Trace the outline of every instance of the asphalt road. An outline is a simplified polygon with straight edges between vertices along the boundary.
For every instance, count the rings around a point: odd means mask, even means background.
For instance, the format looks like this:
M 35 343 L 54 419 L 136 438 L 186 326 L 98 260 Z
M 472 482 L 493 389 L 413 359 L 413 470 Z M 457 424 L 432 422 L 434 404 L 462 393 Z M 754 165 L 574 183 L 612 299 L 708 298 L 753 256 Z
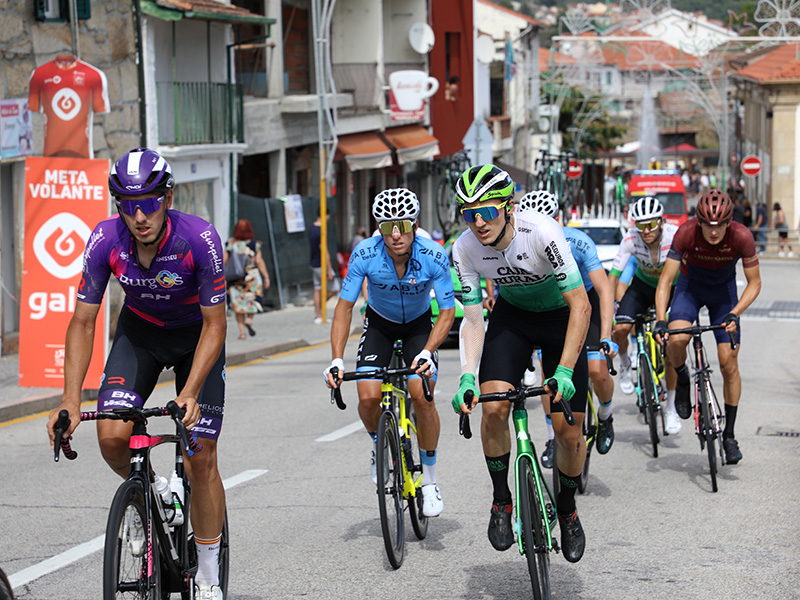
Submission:
M 437 472 L 446 511 L 431 523 L 426 541 L 417 541 L 408 525 L 405 563 L 398 572 L 391 569 L 384 553 L 374 489 L 369 476 L 369 438 L 357 425 L 355 385 L 345 384 L 346 412 L 331 405 L 320 374 L 330 357 L 324 345 L 229 369 L 227 410 L 220 446 L 221 475 L 229 482 L 228 501 L 232 547 L 230 600 L 314 598 L 518 599 L 531 597 L 525 560 L 513 549 L 496 553 L 485 538 L 492 492 L 478 437 L 461 439 L 448 401 L 457 387 L 459 362 L 457 349 L 442 350 L 437 394 L 442 426 Z M 573 565 L 554 555 L 551 568 L 553 599 L 660 598 L 790 599 L 800 597 L 800 502 L 800 438 L 774 434 L 800 431 L 800 386 L 796 351 L 800 319 L 743 318 L 745 338 L 740 360 L 745 389 L 736 431 L 745 458 L 738 465 L 721 468 L 718 493 L 712 493 L 706 457 L 687 421 L 681 434 L 664 439 L 659 458 L 651 458 L 648 432 L 630 396 L 615 396 L 616 441 L 608 456 L 593 455 L 588 493 L 577 501 L 588 545 L 583 560 Z M 80 458 L 55 464 L 45 438 L 44 416 L 0 428 L 0 566 L 11 576 L 18 599 L 100 599 L 103 552 L 91 550 L 104 531 L 108 508 L 119 481 L 100 459 L 92 424 L 81 424 L 73 443 Z M 795 262 L 766 264 L 761 303 L 800 298 Z M 529 418 L 535 442 L 543 448 L 545 433 L 541 408 L 532 407 Z M 352 365 L 357 339 L 349 342 L 347 364 Z M 160 401 L 170 399 L 169 388 L 160 388 L 155 394 Z M 76 561 L 60 567 L 51 558 L 64 556 Z M 163 451 L 157 464 L 166 464 L 170 457 Z M 718 371 L 715 388 L 722 391 Z

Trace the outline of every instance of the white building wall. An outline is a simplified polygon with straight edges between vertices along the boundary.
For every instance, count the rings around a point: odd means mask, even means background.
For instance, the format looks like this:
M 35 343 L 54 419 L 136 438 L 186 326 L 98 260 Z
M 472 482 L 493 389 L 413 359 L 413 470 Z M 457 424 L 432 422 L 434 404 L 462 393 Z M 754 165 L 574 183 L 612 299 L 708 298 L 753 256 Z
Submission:
M 337 2 L 332 20 L 331 45 L 333 63 L 374 63 L 382 60 L 383 37 L 383 4 L 374 0 L 344 0 Z

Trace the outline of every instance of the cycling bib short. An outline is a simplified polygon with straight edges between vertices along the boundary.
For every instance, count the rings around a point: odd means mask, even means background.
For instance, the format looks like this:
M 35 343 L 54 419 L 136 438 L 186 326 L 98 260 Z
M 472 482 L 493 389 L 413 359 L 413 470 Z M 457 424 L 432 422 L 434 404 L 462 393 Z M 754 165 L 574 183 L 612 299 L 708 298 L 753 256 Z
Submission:
M 98 398 L 98 411 L 133 406 L 142 407 L 152 392 L 163 369 L 174 368 L 176 393 L 180 394 L 189 376 L 203 323 L 191 324 L 180 328 L 167 330 L 141 319 L 128 309 L 123 307 L 120 315 L 112 348 L 106 363 Z M 205 380 L 197 399 L 202 417 L 191 431 L 194 436 L 216 440 L 219 436 L 223 420 L 225 399 L 225 346 L 220 354 Z

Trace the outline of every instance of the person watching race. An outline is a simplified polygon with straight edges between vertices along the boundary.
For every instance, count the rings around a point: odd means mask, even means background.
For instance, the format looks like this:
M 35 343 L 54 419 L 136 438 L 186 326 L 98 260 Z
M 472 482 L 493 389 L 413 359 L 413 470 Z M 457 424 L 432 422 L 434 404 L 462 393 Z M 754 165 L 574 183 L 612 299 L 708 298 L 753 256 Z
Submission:
M 369 238 L 359 243 L 353 251 L 335 310 L 331 330 L 332 363 L 323 373 L 328 387 L 339 387 L 345 370 L 343 356 L 350 329 L 353 307 L 361 291 L 363 281 L 367 281 L 369 302 L 364 315 L 364 327 L 359 346 L 356 364 L 359 371 L 389 366 L 395 340 L 402 340 L 406 366 L 418 367 L 417 373 L 430 375 L 431 395 L 434 391 L 438 364 L 438 347 L 446 338 L 455 317 L 454 291 L 447 254 L 440 244 L 416 235 L 420 205 L 416 195 L 407 188 L 382 190 L 374 199 L 372 211 L 382 236 Z M 435 470 L 440 426 L 439 416 L 434 403 L 425 400 L 420 375 L 409 377 L 409 390 L 418 419 L 418 438 L 421 451 L 423 514 L 428 517 L 438 516 L 443 511 L 444 505 Z M 373 482 L 377 484 L 376 444 L 380 411 L 381 382 L 377 380 L 359 380 L 357 384 L 359 399 L 358 413 L 372 440 L 371 473 Z M 435 292 L 441 310 L 434 325 L 430 305 L 430 288 Z M 338 378 L 334 379 L 331 369 L 338 368 Z
M 606 454 L 610 449 L 614 440 L 612 405 L 614 382 L 609 373 L 606 358 L 607 354 L 612 358 L 617 355 L 618 346 L 611 338 L 614 310 L 614 299 L 605 270 L 600 262 L 594 241 L 582 230 L 566 226 L 563 230 L 579 269 L 591 306 L 591 319 L 586 341 L 589 375 L 599 404 L 598 411 L 597 449 L 600 454 Z M 524 219 L 527 211 L 532 210 L 559 221 L 560 208 L 557 198 L 545 189 L 526 193 L 519 202 L 518 211 L 520 218 Z M 542 457 L 542 463 L 547 469 L 552 466 L 554 446 L 554 433 L 549 412 L 549 402 L 544 402 L 549 438 Z
M 616 289 L 618 279 L 632 256 L 638 260 L 637 269 L 616 310 L 616 323 L 612 337 L 621 347 L 631 332 L 636 315 L 644 313 L 655 304 L 656 287 L 675 233 L 678 227 L 663 220 L 664 209 L 660 201 L 653 197 L 644 196 L 630 206 L 628 215 L 635 225 L 623 239 L 609 274 L 609 279 L 612 289 Z M 675 408 L 676 373 L 669 360 L 666 360 L 666 402 L 664 408 L 664 421 L 666 434 L 678 434 L 681 429 L 681 423 Z M 631 361 L 627 353 L 620 353 L 620 390 L 630 395 L 634 389 L 631 373 Z
M 224 413 L 226 312 L 223 246 L 215 227 L 201 218 L 171 209 L 175 183 L 169 163 L 154 150 L 139 147 L 124 154 L 112 167 L 108 184 L 119 214 L 96 225 L 87 243 L 75 310 L 66 333 L 64 390 L 61 405 L 50 413 L 47 425 L 51 446 L 55 443 L 54 425 L 61 409 L 69 411 L 70 424 L 63 437 L 69 438 L 80 423 L 81 389 L 91 360 L 95 323 L 110 276 L 115 275 L 126 294 L 111 350 L 106 362 L 98 397 L 98 411 L 125 406 L 143 406 L 153 390 L 163 369 L 174 368 L 178 405 L 186 410 L 183 422 L 202 443 L 202 451 L 184 457 L 193 492 L 191 518 L 199 566 L 195 578 L 195 598 L 222 600 L 224 593 L 219 586 L 218 559 L 225 512 L 225 493 L 217 466 L 217 443 Z M 109 466 L 124 479 L 129 474 L 131 423 L 104 419 L 96 424 L 101 453 Z M 144 539 L 143 523 L 132 522 L 131 539 Z
M 561 545 L 565 558 L 571 562 L 578 562 L 584 554 L 585 535 L 575 507 L 575 494 L 584 464 L 587 449 L 581 431 L 588 389 L 588 371 L 585 340 L 589 326 L 591 306 L 562 227 L 551 218 L 531 211 L 522 216 L 513 213 L 514 182 L 506 172 L 492 164 L 469 167 L 456 183 L 456 197 L 468 229 L 455 241 L 452 258 L 463 290 L 464 319 L 459 334 L 462 372 L 458 391 L 451 402 L 455 411 L 471 414 L 480 393 L 504 392 L 516 387 L 522 378 L 534 348 L 541 347 L 544 366 L 543 380 L 555 379 L 559 388 L 551 404 L 551 415 L 558 448 L 556 460 L 561 486 L 557 499 L 557 509 L 561 532 Z M 488 530 L 489 541 L 496 550 L 506 550 L 515 542 L 511 521 L 512 497 L 508 482 L 511 443 L 508 424 L 510 404 L 506 402 L 483 403 L 481 427 L 482 446 L 493 487 L 493 499 Z M 489 317 L 488 328 L 485 332 L 480 282 L 481 274 L 500 288 L 499 296 Z M 560 402 L 569 401 L 576 421 L 572 426 L 567 425 Z M 476 395 L 468 407 L 464 396 L 468 389 Z M 476 386 L 476 375 L 480 372 L 480 392 Z
M 758 296 L 761 286 L 760 268 L 752 232 L 742 224 L 732 221 L 733 205 L 728 195 L 719 190 L 713 189 L 701 196 L 697 206 L 696 217 L 687 221 L 677 230 L 659 280 L 656 292 L 656 339 L 661 342 L 667 337 L 666 353 L 670 361 L 676 368 L 678 379 L 676 406 L 679 416 L 685 420 L 691 416 L 690 384 L 686 364 L 686 348 L 691 336 L 687 334 L 670 335 L 668 330 L 690 327 L 698 317 L 700 307 L 708 307 L 711 325 L 725 323 L 725 330 L 714 332 L 722 375 L 725 406 L 725 428 L 723 434 L 723 445 L 727 463 L 736 464 L 743 458 L 733 431 L 741 394 L 741 377 L 738 366 L 739 341 L 741 336 L 739 318 Z M 736 263 L 741 258 L 747 284 L 739 300 L 736 283 Z M 678 276 L 671 305 L 669 299 L 671 282 Z M 729 334 L 735 334 L 737 349 L 731 349 Z M 669 304 L 669 325 L 664 319 Z

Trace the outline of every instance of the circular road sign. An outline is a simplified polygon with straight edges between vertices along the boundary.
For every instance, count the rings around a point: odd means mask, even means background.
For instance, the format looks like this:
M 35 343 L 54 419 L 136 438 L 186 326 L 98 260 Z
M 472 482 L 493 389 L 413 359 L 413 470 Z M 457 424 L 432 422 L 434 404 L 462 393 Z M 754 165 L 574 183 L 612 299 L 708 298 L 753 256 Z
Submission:
M 567 170 L 567 177 L 571 179 L 576 179 L 582 176 L 584 169 L 582 164 L 578 160 L 574 159 L 570 159 Z
M 744 158 L 741 163 L 740 167 L 743 174 L 747 176 L 754 177 L 759 174 L 762 168 L 762 164 L 761 160 L 757 157 L 753 155 L 749 155 Z

